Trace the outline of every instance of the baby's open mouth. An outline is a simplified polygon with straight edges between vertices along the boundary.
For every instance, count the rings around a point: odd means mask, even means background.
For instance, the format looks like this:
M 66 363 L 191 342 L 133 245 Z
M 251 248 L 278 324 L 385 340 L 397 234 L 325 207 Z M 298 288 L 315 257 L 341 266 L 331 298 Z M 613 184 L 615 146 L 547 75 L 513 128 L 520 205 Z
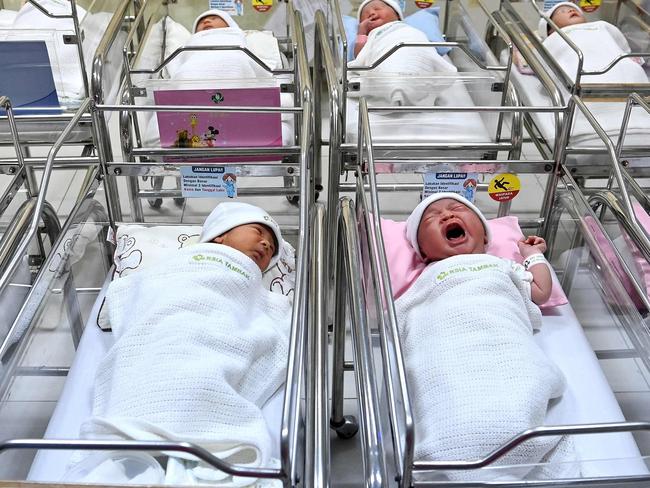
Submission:
M 453 242 L 461 240 L 465 237 L 465 230 L 460 224 L 456 223 L 450 223 L 445 230 L 445 236 L 448 241 Z

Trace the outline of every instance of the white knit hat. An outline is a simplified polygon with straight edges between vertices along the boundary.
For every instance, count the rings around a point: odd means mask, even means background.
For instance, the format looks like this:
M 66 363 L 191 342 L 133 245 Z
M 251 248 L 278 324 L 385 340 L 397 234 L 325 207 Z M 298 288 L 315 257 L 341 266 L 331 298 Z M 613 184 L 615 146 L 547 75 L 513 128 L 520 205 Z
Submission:
M 399 4 L 396 0 L 380 0 L 384 3 L 391 7 L 397 14 L 400 20 L 404 20 L 404 16 L 401 8 Z M 357 14 L 357 21 L 360 22 L 361 14 L 362 11 L 365 6 L 373 0 L 364 0 L 359 7 Z
M 577 10 L 582 13 L 582 9 L 575 3 L 566 1 L 562 1 L 554 5 L 545 12 L 549 19 L 553 14 L 555 10 L 562 6 L 566 6 L 571 7 Z M 538 28 L 538 32 L 541 39 L 543 40 L 548 37 L 548 24 L 547 20 L 542 16 L 539 21 Z
M 214 15 L 219 17 L 224 20 L 229 27 L 239 28 L 238 24 L 234 20 L 227 12 L 220 10 L 216 9 L 212 9 L 204 12 L 199 15 L 194 22 L 192 30 L 192 33 L 196 33 L 196 30 L 200 21 L 205 17 Z
M 272 231 L 276 239 L 276 247 L 275 252 L 268 266 L 265 271 L 269 269 L 275 265 L 279 258 L 280 250 L 283 245 L 283 240 L 279 226 L 271 216 L 264 210 L 256 206 L 240 202 L 223 202 L 216 206 L 207 218 L 203 226 L 199 241 L 201 243 L 206 243 L 212 241 L 226 232 L 238 226 L 247 224 L 258 223 L 265 225 Z
M 433 194 L 421 201 L 407 218 L 405 231 L 407 239 L 420 258 L 423 258 L 419 246 L 417 236 L 420 223 L 423 215 L 428 207 L 435 202 L 444 199 L 453 199 L 465 205 L 477 215 L 483 224 L 487 241 L 491 239 L 490 230 L 486 219 L 480 210 L 471 202 L 457 193 L 449 192 L 441 192 Z

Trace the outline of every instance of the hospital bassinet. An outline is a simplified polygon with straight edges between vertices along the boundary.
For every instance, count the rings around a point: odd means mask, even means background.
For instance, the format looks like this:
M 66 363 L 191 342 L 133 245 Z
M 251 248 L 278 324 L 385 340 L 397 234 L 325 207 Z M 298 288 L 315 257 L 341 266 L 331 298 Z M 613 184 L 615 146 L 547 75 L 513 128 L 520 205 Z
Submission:
M 417 158 L 436 157 L 447 159 L 482 160 L 494 159 L 499 152 L 508 152 L 511 158 L 518 159 L 521 148 L 521 113 L 500 111 L 500 108 L 519 105 L 517 94 L 509 82 L 510 64 L 500 62 L 490 53 L 462 2 L 444 2 L 437 8 L 404 13 L 420 16 L 420 22 L 437 31 L 436 37 L 426 31 L 430 42 L 418 47 L 410 43 L 402 43 L 387 53 L 372 67 L 351 69 L 346 65 L 351 58 L 353 37 L 348 25 L 356 20 L 356 12 L 342 12 L 338 0 L 330 0 L 327 11 L 317 15 L 314 82 L 315 86 L 325 85 L 330 121 L 329 128 L 321 126 L 322 114 L 316 114 L 317 151 L 325 144 L 329 145 L 328 207 L 335 208 L 340 190 L 351 189 L 350 183 L 339 183 L 340 175 L 354 169 L 358 126 L 359 99 L 363 96 L 378 94 L 369 104 L 373 109 L 371 120 L 376 139 L 375 145 L 378 155 L 394 157 L 409 155 Z M 373 71 L 390 57 L 399 58 L 401 51 L 415 48 L 436 49 L 457 68 L 458 73 L 438 73 L 406 79 L 400 76 L 374 75 Z M 415 104 L 398 106 L 382 98 L 394 88 L 408 86 L 415 94 L 428 95 Z M 492 18 L 480 0 L 477 4 L 490 23 Z M 334 228 L 333 217 L 330 213 L 328 226 Z M 501 26 L 494 26 L 497 31 L 502 32 Z M 316 107 L 323 106 L 317 98 Z
M 10 91 L 2 94 L 13 98 L 22 142 L 25 146 L 53 143 L 70 120 L 82 100 L 92 95 L 98 103 L 115 101 L 122 74 L 121 54 L 126 31 L 140 6 L 140 2 L 116 2 L 97 0 L 90 2 L 54 2 L 43 0 L 43 5 L 34 0 L 19 9 L 16 4 L 15 10 L 0 5 L 0 13 L 3 21 L 0 27 L 0 41 L 6 52 L 16 57 L 16 60 L 5 59 L 10 65 L 3 75 Z M 80 145 L 91 141 L 90 116 L 70 134 L 70 140 Z M 0 121 L 0 137 L 3 144 L 11 143 L 11 134 L 4 116 Z M 21 78 L 28 79 L 29 83 L 17 83 Z
M 96 101 L 103 102 L 115 97 L 122 78 L 121 58 L 125 32 L 139 4 L 128 1 L 118 2 L 83 2 L 79 5 L 66 1 L 55 6 L 78 10 L 78 17 L 53 13 L 35 0 L 21 8 L 16 4 L 0 4 L 3 23 L 0 32 L 0 43 L 15 59 L 2 56 L 7 65 L 0 85 L 8 86 L 7 98 L 1 110 L 7 114 L 0 116 L 0 172 L 4 181 L 0 211 L 4 236 L 2 241 L 3 255 L 1 269 L 5 272 L 7 261 L 23 236 L 39 193 L 38 174 L 44 165 L 53 142 L 62 137 L 60 144 L 65 147 L 52 163 L 58 170 L 54 179 L 72 176 L 76 170 L 97 163 L 97 140 L 91 120 L 91 114 L 87 111 L 62 135 L 71 120 L 77 116 L 77 109 L 91 89 Z M 28 285 L 49 252 L 52 240 L 58 234 L 61 225 L 57 213 L 60 202 L 48 200 L 43 205 L 45 232 L 50 238 L 48 243 L 37 233 L 30 255 L 20 267 L 23 285 Z M 52 89 L 53 98 L 43 107 L 29 98 L 38 95 L 42 89 Z M 15 307 L 8 309 L 2 322 L 11 322 L 21 301 L 17 300 Z M 62 99 L 62 85 L 71 89 L 77 95 Z M 49 59 L 29 57 L 30 46 L 39 46 L 38 55 Z M 18 16 L 22 28 L 9 28 Z M 102 149 L 112 159 L 111 146 Z M 61 29 L 60 22 L 74 26 Z M 108 131 L 103 124 L 97 131 Z M 6 112 L 6 103 L 11 103 L 11 109 Z M 38 20 L 49 19 L 46 26 Z M 31 101 L 29 108 L 22 106 Z
M 537 32 L 538 21 L 544 16 L 540 3 L 531 1 L 513 2 L 500 2 L 498 10 L 493 12 L 494 17 L 507 33 L 519 54 L 520 61 L 514 65 L 511 71 L 513 84 L 517 87 L 522 104 L 538 106 L 552 105 L 569 107 L 567 113 L 557 120 L 545 114 L 534 114 L 525 117 L 525 123 L 532 140 L 543 154 L 553 154 L 555 144 L 565 145 L 568 156 L 567 165 L 607 166 L 607 157 L 598 137 L 585 117 L 580 112 L 574 112 L 570 100 L 572 94 L 578 94 L 587 105 L 605 131 L 617 143 L 623 117 L 626 98 L 632 91 L 646 97 L 650 91 L 650 84 L 646 83 L 583 82 L 584 76 L 606 74 L 626 57 L 639 56 L 647 61 L 649 53 L 646 40 L 650 18 L 645 10 L 634 2 L 623 0 L 612 5 L 599 8 L 586 7 L 587 21 L 603 20 L 619 27 L 629 42 L 632 52 L 618 57 L 599 71 L 588 71 L 583 67 L 584 53 L 561 29 L 558 34 L 566 43 L 567 50 L 574 52 L 580 63 L 574 76 L 567 74 L 553 58 L 539 39 Z M 648 151 L 647 139 L 650 132 L 650 121 L 642 114 L 633 113 L 628 128 L 628 136 L 623 156 L 626 160 L 645 155 Z M 487 41 L 495 55 L 503 57 L 510 53 L 488 25 Z M 563 135 L 565 124 L 571 125 L 570 134 Z M 638 162 L 642 169 L 648 166 Z
M 291 3 L 278 6 L 284 13 L 284 27 L 277 32 L 260 30 L 260 14 L 247 7 L 244 16 L 234 17 L 246 34 L 246 48 L 238 46 L 184 46 L 190 35 L 186 25 L 204 9 L 197 5 L 189 9 L 181 9 L 168 2 L 149 1 L 147 6 L 135 20 L 128 37 L 124 63 L 127 68 L 127 84 L 121 100 L 133 108 L 130 112 L 122 112 L 120 120 L 120 142 L 124 160 L 146 162 L 192 157 L 197 162 L 219 158 L 248 157 L 250 161 L 295 163 L 298 159 L 303 93 L 309 72 L 298 64 L 304 50 L 303 30 Z M 202 52 L 209 54 L 218 51 L 232 57 L 239 53 L 239 59 L 254 65 L 257 71 L 256 77 L 215 76 L 214 68 L 208 76 L 192 76 L 188 79 L 174 79 L 167 71 L 170 66 L 190 56 L 200 56 Z M 172 93 L 175 105 L 189 105 L 174 116 L 181 118 L 194 117 L 186 125 L 187 141 L 169 141 L 170 122 L 161 123 L 161 117 L 173 115 L 163 113 L 164 94 Z M 129 182 L 133 202 L 131 210 L 137 221 L 142 213 L 140 198 L 148 195 L 151 206 L 160 207 L 164 200 L 151 198 L 151 191 L 144 188 L 136 177 Z M 153 174 L 141 173 L 136 176 L 152 177 L 154 191 L 167 198 L 173 197 L 177 203 L 182 203 L 179 185 L 162 191 L 162 179 Z M 219 117 L 242 118 L 248 126 L 234 134 L 218 126 Z M 297 181 L 290 173 L 285 173 L 287 180 L 286 188 L 281 191 L 294 201 L 298 192 Z M 199 103 L 196 98 L 204 91 L 213 91 L 212 96 Z M 268 92 L 279 94 L 279 104 L 270 102 Z M 270 145 L 267 133 L 277 131 L 278 136 Z M 232 101 L 246 91 L 245 101 Z M 221 105 L 220 111 L 210 111 L 207 107 Z M 143 41 L 137 39 L 136 32 L 144 32 Z M 178 122 L 176 128 L 185 123 Z
M 313 351 L 307 347 L 319 343 L 313 332 L 322 329 L 324 322 L 318 318 L 322 263 L 309 257 L 322 255 L 323 208 L 313 206 L 310 171 L 312 166 L 310 150 L 312 143 L 309 82 L 303 89 L 298 164 L 282 165 L 300 180 L 300 208 L 296 210 L 277 192 L 279 203 L 270 210 L 297 251 L 296 260 L 277 277 L 281 281 L 288 274 L 294 274 L 292 327 L 285 388 L 276 394 L 264 409 L 274 428 L 274 453 L 280 460 L 280 466 L 245 467 L 226 464 L 198 446 L 178 441 L 158 442 L 69 440 L 78 439 L 80 422 L 90 413 L 88 401 L 98 360 L 111 344 L 110 334 L 99 329 L 99 311 L 105 289 L 116 271 L 133 267 L 132 258 L 158 252 L 163 243 L 174 250 L 188 244 L 187 239 L 200 231 L 200 227 L 178 226 L 183 223 L 181 215 L 165 219 L 155 212 L 133 226 L 133 221 L 116 221 L 110 210 L 120 202 L 111 202 L 112 194 L 99 187 L 103 179 L 123 180 L 147 166 L 136 163 L 117 163 L 103 160 L 91 166 L 92 177 L 86 179 L 81 198 L 76 203 L 8 335 L 0 347 L 0 380 L 2 425 L 16 422 L 19 435 L 21 423 L 12 416 L 24 398 L 20 392 L 34 391 L 29 386 L 33 381 L 60 384 L 61 392 L 42 439 L 4 440 L 0 448 L 5 459 L 12 458 L 18 467 L 34 457 L 33 449 L 40 449 L 28 473 L 17 470 L 17 479 L 71 482 L 79 472 L 64 472 L 72 450 L 91 449 L 114 452 L 119 451 L 137 465 L 139 459 L 129 451 L 183 452 L 197 456 L 211 466 L 233 475 L 278 479 L 286 486 L 293 486 L 310 476 L 305 470 L 305 455 L 313 452 L 308 440 L 326 428 L 315 426 L 311 418 L 311 400 L 316 390 L 311 364 Z M 73 351 L 47 348 L 48 336 L 71 333 L 75 352 L 72 366 L 68 367 Z M 192 200 L 196 205 L 191 222 L 201 222 L 215 203 Z M 245 163 L 231 163 L 238 173 L 255 179 L 257 166 Z M 176 177 L 180 168 L 191 163 L 160 164 L 157 169 Z M 54 156 L 60 147 L 56 147 L 45 168 L 42 192 L 46 193 Z M 262 176 L 283 175 L 278 164 L 263 166 Z M 309 469 L 319 477 L 318 463 L 310 462 Z M 79 110 L 82 114 L 91 102 L 86 99 Z M 123 181 L 114 181 L 116 188 L 125 188 Z M 43 204 L 42 198 L 38 201 L 37 216 Z M 117 243 L 116 254 L 108 241 Z M 98 112 L 111 107 L 95 106 Z M 138 246 L 134 246 L 134 235 L 138 235 Z M 37 352 L 45 346 L 47 354 Z
M 332 421 L 334 425 L 344 421 L 341 398 L 344 370 L 348 369 L 344 354 L 346 316 L 350 320 L 355 381 L 359 390 L 359 423 L 364 462 L 364 476 L 370 486 L 449 486 L 444 470 L 468 470 L 467 481 L 452 482 L 477 486 L 526 486 L 538 483 L 551 486 L 618 484 L 645 486 L 650 482 L 644 437 L 638 435 L 650 427 L 643 409 L 636 413 L 612 394 L 617 375 L 612 375 L 612 362 L 628 363 L 629 369 L 623 375 L 647 375 L 649 338 L 645 326 L 649 303 L 646 291 L 635 286 L 633 277 L 568 171 L 563 171 L 558 183 L 552 214 L 539 215 L 550 220 L 549 233 L 557 233 L 549 242 L 549 252 L 556 277 L 562 281 L 570 303 L 551 307 L 544 312 L 542 330 L 534 339 L 565 375 L 568 387 L 559 403 L 553 406 L 546 421 L 550 426 L 528 431 L 479 459 L 460 459 L 450 462 L 413 460 L 416 424 L 412 412 L 413 401 L 398 332 L 385 246 L 387 237 L 394 243 L 397 236 L 390 236 L 381 215 L 390 214 L 391 206 L 381 200 L 376 176 L 383 172 L 414 171 L 406 165 L 388 165 L 384 157 L 375 159 L 369 121 L 363 106 L 360 123 L 362 127 L 355 201 L 345 198 L 340 201 L 338 229 L 336 315 L 334 328 Z M 522 479 L 515 468 L 498 467 L 497 459 L 531 436 L 573 433 L 580 477 L 569 479 Z M 592 330 L 599 327 L 617 332 L 614 340 L 600 339 Z M 529 160 L 530 165 L 513 164 L 517 172 L 535 171 L 535 160 Z M 425 171 L 429 162 L 418 161 L 417 171 Z M 519 220 L 522 228 L 530 226 L 528 220 Z M 345 421 L 348 428 L 353 419 L 349 417 Z M 585 334 L 591 332 L 588 342 Z
M 116 255 L 124 269 L 133 267 L 133 261 L 143 254 L 143 248 L 134 248 L 128 233 L 146 236 L 148 228 L 154 233 L 149 250 L 161 247 L 161 234 L 171 235 L 172 249 L 185 245 L 197 229 L 177 226 L 185 221 L 201 222 L 215 203 L 189 198 L 181 212 L 162 214 L 156 210 L 132 214 L 130 220 L 117 220 L 114 208 L 120 210 L 119 192 L 129 187 L 126 181 L 139 175 L 180 177 L 181 168 L 196 166 L 194 160 L 117 162 L 106 159 L 100 148 L 100 160 L 91 167 L 93 172 L 54 246 L 43 267 L 43 271 L 29 293 L 0 350 L 2 369 L 1 389 L 5 414 L 11 415 L 11 400 L 21 398 L 17 392 L 33 377 L 41 381 L 68 375 L 44 436 L 73 439 L 79 436 L 79 422 L 88 411 L 79 401 L 79 395 L 86 398 L 92 386 L 92 370 L 110 341 L 97 327 L 102 290 L 113 273 L 113 246 L 105 242 L 118 238 Z M 285 275 L 295 274 L 292 326 L 285 389 L 274 396 L 269 407 L 274 429 L 274 453 L 280 460 L 280 466 L 251 467 L 228 465 L 198 447 L 179 442 L 149 443 L 144 442 L 62 441 L 41 439 L 6 441 L 1 445 L 5 455 L 29 460 L 34 453 L 23 450 L 43 448 L 34 460 L 29 473 L 17 473 L 16 478 L 54 481 L 64 475 L 60 468 L 70 459 L 70 450 L 99 449 L 125 452 L 139 450 L 192 453 L 210 465 L 232 475 L 279 479 L 287 486 L 293 486 L 303 479 L 320 479 L 328 451 L 315 453 L 308 440 L 327 432 L 327 420 L 312 415 L 311 399 L 322 393 L 314 382 L 311 362 L 317 347 L 322 347 L 325 330 L 319 303 L 322 262 L 308 257 L 322 255 L 322 207 L 312 207 L 314 191 L 311 181 L 313 136 L 312 130 L 311 93 L 299 15 L 291 11 L 298 38 L 295 48 L 296 78 L 300 81 L 299 98 L 293 111 L 300 123 L 296 145 L 290 148 L 291 161 L 259 162 L 247 160 L 248 154 L 270 149 L 210 148 L 217 155 L 230 155 L 238 160 L 226 163 L 238 176 L 238 194 L 254 200 L 260 196 L 277 196 L 277 202 L 267 206 L 297 249 L 297 260 L 273 279 L 271 286 L 282 288 Z M 72 366 L 68 372 L 67 354 L 39 357 L 35 367 L 32 345 L 39 344 L 47 329 L 43 322 L 57 309 L 62 322 L 52 324 L 55 330 L 72 331 L 73 345 L 79 344 Z M 84 113 L 92 104 L 94 123 L 111 112 L 135 110 L 131 105 L 96 105 L 86 99 L 79 110 Z M 299 194 L 301 203 L 298 211 L 285 200 L 284 194 Z M 284 179 L 288 174 L 299 181 L 299 186 L 285 188 Z M 154 192 L 144 195 L 132 195 L 132 199 L 163 196 Z M 45 168 L 45 175 L 49 175 L 53 165 L 53 157 Z M 100 181 L 113 180 L 98 191 Z M 243 110 L 239 107 L 224 107 L 225 111 Z M 121 226 L 128 223 L 139 223 L 136 227 Z M 185 156 L 181 148 L 176 155 Z

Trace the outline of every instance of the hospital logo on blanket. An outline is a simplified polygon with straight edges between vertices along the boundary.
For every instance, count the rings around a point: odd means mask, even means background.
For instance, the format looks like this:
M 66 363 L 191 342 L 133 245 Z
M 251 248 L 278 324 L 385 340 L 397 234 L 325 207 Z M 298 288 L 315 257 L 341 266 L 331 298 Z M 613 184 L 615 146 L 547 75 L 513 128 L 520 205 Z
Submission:
M 239 267 L 235 265 L 231 262 L 223 259 L 219 257 L 200 254 L 196 254 L 191 257 L 191 261 L 198 262 L 210 262 L 222 265 L 226 268 L 243 276 L 247 279 L 250 279 L 250 275 L 243 270 Z
M 443 271 L 436 276 L 436 280 L 440 282 L 444 280 L 450 276 L 455 275 L 459 273 L 467 273 L 469 272 L 474 273 L 483 271 L 489 269 L 498 268 L 500 264 L 494 263 L 490 263 L 474 266 L 461 266 L 453 268 Z

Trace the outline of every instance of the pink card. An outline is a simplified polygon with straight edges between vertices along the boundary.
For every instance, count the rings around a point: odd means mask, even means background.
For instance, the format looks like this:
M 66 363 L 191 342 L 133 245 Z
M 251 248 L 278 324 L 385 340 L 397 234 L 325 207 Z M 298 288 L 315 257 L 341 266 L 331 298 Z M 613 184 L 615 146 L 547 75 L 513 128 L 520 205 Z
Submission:
M 263 113 L 157 112 L 161 147 L 181 147 L 196 148 L 219 147 L 273 147 L 282 146 L 281 113 Z M 280 107 L 280 87 L 260 88 L 210 89 L 178 90 L 154 90 L 154 100 L 157 105 L 183 105 L 206 106 L 220 105 L 231 106 Z M 277 156 L 244 156 L 201 159 L 191 159 L 198 162 L 253 161 L 272 161 L 282 159 Z M 180 158 L 165 158 L 166 161 L 178 161 Z

